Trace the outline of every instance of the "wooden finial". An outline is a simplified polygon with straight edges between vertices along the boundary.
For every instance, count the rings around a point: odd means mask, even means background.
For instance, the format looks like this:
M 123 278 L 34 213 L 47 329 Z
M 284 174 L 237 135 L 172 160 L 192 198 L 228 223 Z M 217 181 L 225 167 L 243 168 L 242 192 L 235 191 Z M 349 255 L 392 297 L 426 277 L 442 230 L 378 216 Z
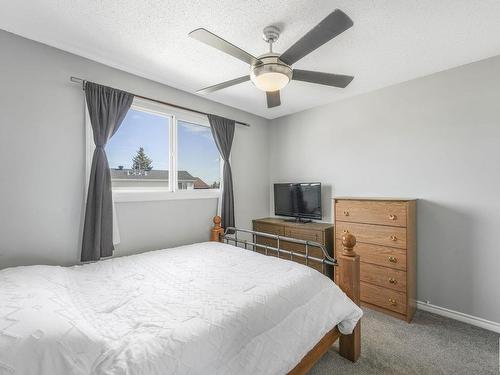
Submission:
M 342 241 L 343 249 L 342 255 L 350 257 L 355 257 L 356 255 L 355 251 L 353 249 L 356 244 L 356 240 L 355 236 L 349 233 L 345 233 L 342 237 Z
M 225 234 L 224 233 L 224 229 L 221 226 L 221 217 L 216 215 L 213 219 L 214 226 L 211 230 L 211 232 L 210 241 L 214 241 L 219 242 L 221 239 L 221 235 Z
M 218 216 L 214 216 L 213 221 L 214 225 L 214 229 L 220 229 L 221 227 L 221 217 L 217 215 Z

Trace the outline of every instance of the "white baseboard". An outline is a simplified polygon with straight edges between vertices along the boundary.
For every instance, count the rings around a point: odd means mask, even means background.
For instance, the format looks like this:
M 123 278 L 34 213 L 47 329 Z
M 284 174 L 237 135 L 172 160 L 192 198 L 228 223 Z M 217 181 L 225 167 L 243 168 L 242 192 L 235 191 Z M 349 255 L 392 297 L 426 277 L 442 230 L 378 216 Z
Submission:
M 500 323 L 495 322 L 463 313 L 449 309 L 427 303 L 421 301 L 417 301 L 417 307 L 418 309 L 426 311 L 442 316 L 466 323 L 488 330 L 498 333 L 500 333 Z

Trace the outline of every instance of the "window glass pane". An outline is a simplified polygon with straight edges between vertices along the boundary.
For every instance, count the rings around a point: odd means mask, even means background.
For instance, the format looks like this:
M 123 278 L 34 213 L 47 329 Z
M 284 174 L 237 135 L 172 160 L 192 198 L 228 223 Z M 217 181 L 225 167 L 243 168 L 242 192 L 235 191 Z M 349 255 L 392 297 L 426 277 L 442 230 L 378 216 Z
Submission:
M 170 118 L 132 108 L 128 112 L 121 126 L 107 144 L 106 149 L 112 180 L 113 188 L 168 188 L 169 152 L 169 134 Z
M 177 129 L 178 135 L 178 162 L 178 190 L 207 189 L 218 189 L 220 186 L 220 155 L 214 141 L 210 127 L 195 124 L 179 120 Z

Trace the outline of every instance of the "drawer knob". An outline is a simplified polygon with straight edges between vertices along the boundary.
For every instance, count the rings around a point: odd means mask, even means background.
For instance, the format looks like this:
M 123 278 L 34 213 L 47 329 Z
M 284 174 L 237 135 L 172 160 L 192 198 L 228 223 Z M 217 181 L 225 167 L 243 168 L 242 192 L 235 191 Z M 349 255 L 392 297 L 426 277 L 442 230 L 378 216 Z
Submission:
M 397 263 L 397 258 L 392 256 L 389 256 L 388 261 L 389 259 L 389 262 L 393 263 Z
M 397 236 L 395 235 L 391 235 L 390 238 L 392 241 L 397 241 Z
M 349 216 L 349 211 L 343 211 L 343 215 L 345 216 Z
M 395 220 L 397 219 L 397 216 L 393 214 L 390 214 L 389 217 L 389 219 L 394 221 Z
M 396 300 L 392 298 L 389 298 L 389 302 L 392 306 L 396 306 L 397 304 Z
M 398 283 L 397 282 L 397 280 L 396 279 L 391 277 L 390 279 L 389 277 L 389 283 L 394 284 Z

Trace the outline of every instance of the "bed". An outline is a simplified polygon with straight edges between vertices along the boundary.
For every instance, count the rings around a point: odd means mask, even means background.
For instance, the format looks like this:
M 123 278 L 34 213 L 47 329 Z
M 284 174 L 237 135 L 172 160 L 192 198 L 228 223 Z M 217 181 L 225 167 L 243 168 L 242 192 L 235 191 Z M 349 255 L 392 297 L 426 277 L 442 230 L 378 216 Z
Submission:
M 52 375 L 89 374 L 225 374 L 304 374 L 339 337 L 342 355 L 354 361 L 359 355 L 359 323 L 362 313 L 358 306 L 328 278 L 317 271 L 294 262 L 267 256 L 222 242 L 214 241 L 106 260 L 74 267 L 38 266 L 14 267 L 0 271 L 0 374 L 48 374 Z M 359 258 L 350 256 L 345 265 L 345 286 L 348 294 L 359 288 L 352 276 L 359 264 Z M 215 224 L 216 239 L 228 242 L 231 237 Z

